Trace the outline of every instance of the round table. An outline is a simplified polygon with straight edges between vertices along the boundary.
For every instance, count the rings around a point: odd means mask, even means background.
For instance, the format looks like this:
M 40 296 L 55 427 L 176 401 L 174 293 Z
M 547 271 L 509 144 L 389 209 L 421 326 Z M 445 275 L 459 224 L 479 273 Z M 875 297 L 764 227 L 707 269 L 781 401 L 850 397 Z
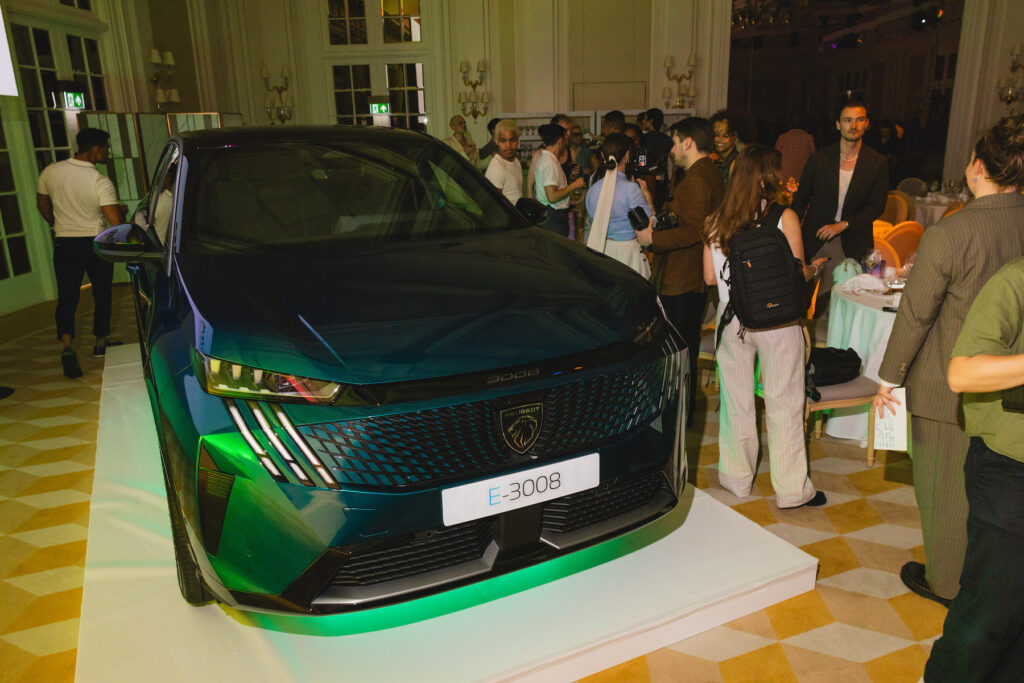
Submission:
M 898 305 L 898 295 L 850 290 L 843 286 L 832 288 L 827 339 L 828 346 L 841 349 L 851 348 L 859 354 L 863 364 L 862 374 L 875 381 L 879 381 L 878 372 L 896 316 L 895 312 L 883 311 L 883 307 L 894 307 Z M 868 406 L 832 410 L 824 431 L 829 435 L 840 438 L 856 439 L 866 446 L 868 429 L 867 418 Z
M 926 196 L 914 198 L 915 214 L 914 220 L 922 225 L 923 228 L 927 228 L 940 220 L 943 215 L 953 200 L 944 194 L 936 192 L 929 192 Z

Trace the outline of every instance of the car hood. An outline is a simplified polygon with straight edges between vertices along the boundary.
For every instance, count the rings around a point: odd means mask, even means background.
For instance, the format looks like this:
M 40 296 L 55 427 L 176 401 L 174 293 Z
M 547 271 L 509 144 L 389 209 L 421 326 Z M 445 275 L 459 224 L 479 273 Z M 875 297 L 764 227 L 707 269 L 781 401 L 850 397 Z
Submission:
M 556 235 L 532 228 L 465 238 L 382 245 L 345 250 L 196 256 L 179 255 L 177 261 L 185 291 L 195 313 L 196 347 L 207 355 L 280 372 L 356 384 L 409 381 L 511 367 L 602 347 L 629 338 L 658 311 L 653 289 L 639 276 L 621 264 Z

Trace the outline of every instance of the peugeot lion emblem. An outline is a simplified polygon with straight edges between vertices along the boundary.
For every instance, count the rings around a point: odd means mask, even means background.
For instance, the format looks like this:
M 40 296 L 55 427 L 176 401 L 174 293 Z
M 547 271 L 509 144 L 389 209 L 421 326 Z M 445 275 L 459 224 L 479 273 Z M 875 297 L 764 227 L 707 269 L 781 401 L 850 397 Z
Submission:
M 500 412 L 500 426 L 502 435 L 506 444 L 516 453 L 525 454 L 534 444 L 539 436 L 543 420 L 543 403 L 534 403 L 506 409 Z

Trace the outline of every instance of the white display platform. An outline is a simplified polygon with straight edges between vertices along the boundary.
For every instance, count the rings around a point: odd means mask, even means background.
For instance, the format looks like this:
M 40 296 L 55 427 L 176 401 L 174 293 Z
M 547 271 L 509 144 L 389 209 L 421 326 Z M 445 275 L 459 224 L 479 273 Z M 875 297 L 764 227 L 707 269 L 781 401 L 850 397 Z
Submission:
M 194 608 L 183 602 L 178 591 L 156 439 L 136 346 L 109 348 L 103 386 L 75 680 L 84 682 L 122 680 L 171 681 L 318 681 L 417 680 L 459 681 L 520 679 L 563 682 L 591 674 L 813 589 L 817 561 L 702 492 L 689 487 L 675 513 L 629 535 L 538 566 L 409 603 L 348 615 L 301 617 L 247 613 L 216 605 Z

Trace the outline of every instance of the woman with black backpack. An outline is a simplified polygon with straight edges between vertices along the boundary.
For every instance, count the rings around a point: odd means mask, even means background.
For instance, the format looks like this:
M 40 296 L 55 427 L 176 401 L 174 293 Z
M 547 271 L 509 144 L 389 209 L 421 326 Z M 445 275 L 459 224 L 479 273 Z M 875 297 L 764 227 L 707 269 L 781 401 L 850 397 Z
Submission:
M 794 212 L 777 204 L 783 189 L 780 177 L 781 153 L 763 145 L 750 145 L 738 155 L 722 204 L 709 216 L 705 228 L 704 271 L 706 284 L 718 286 L 719 298 L 718 324 L 720 341 L 716 352 L 721 398 L 719 433 L 719 477 L 722 487 L 741 498 L 749 497 L 756 471 L 760 441 L 755 418 L 754 384 L 755 355 L 759 361 L 764 391 L 771 479 L 779 509 L 822 505 L 827 501 L 824 492 L 816 491 L 809 477 L 804 432 L 805 384 L 805 343 L 799 320 L 805 307 L 803 282 L 819 275 L 824 259 L 805 265 L 799 220 Z

